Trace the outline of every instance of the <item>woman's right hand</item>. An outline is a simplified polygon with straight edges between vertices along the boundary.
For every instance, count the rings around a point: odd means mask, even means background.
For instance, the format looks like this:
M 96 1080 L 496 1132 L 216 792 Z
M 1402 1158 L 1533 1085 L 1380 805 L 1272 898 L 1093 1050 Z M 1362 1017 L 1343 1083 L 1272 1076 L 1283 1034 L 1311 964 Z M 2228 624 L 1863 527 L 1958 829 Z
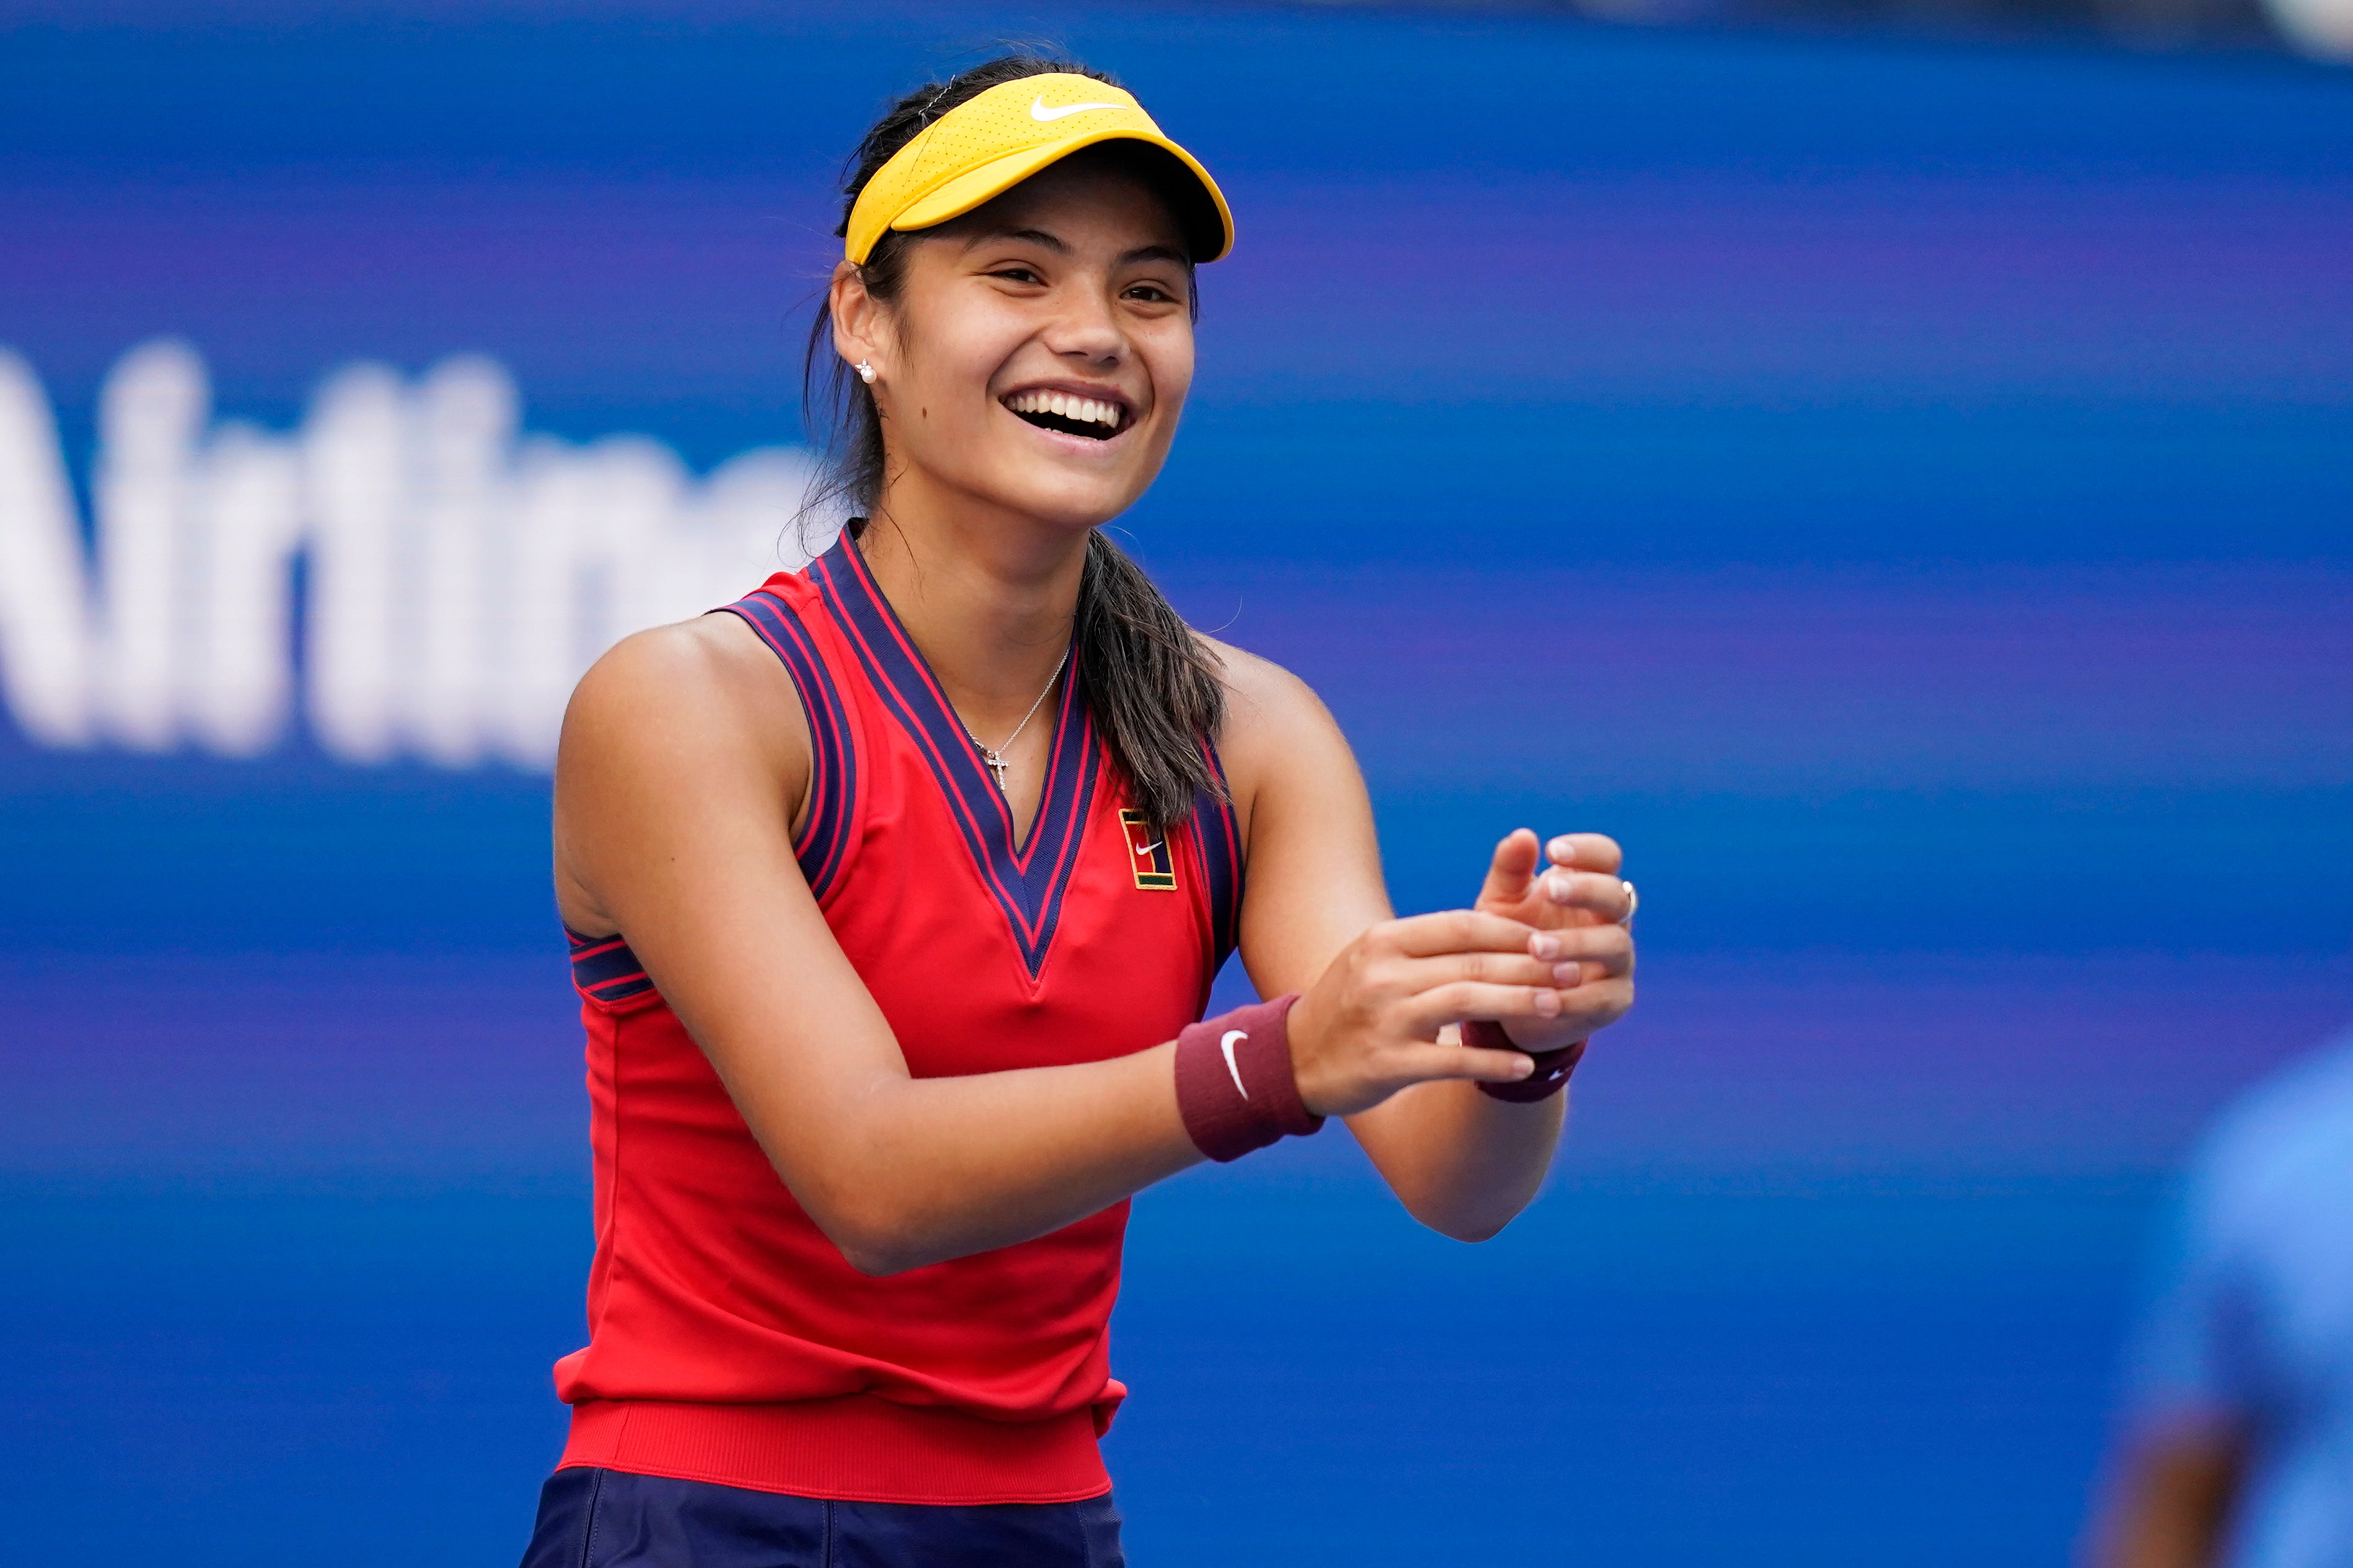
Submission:
M 1440 1028 L 1468 1019 L 1551 1018 L 1563 1011 L 1562 991 L 1579 984 L 1581 965 L 1558 961 L 1559 938 L 1512 919 L 1466 910 L 1386 921 L 1366 931 L 1339 953 L 1293 1006 L 1287 1022 L 1290 1049 L 1302 1100 L 1311 1114 L 1345 1116 L 1371 1108 L 1414 1083 L 1444 1078 L 1510 1082 L 1526 1077 L 1534 1065 L 1525 1053 L 1440 1044 Z

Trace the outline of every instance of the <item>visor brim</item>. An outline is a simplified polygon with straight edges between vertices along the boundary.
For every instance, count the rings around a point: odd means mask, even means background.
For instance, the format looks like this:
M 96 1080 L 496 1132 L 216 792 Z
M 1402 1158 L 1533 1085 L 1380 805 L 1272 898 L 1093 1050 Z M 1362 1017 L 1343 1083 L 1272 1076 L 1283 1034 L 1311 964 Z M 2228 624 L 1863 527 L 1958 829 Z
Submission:
M 1073 136 L 1065 140 L 1006 154 L 955 177 L 910 205 L 889 225 L 892 230 L 912 231 L 933 227 L 975 210 L 1047 167 L 1085 148 L 1114 142 L 1134 142 L 1157 149 L 1176 162 L 1179 186 L 1176 216 L 1197 265 L 1218 260 L 1231 251 L 1234 224 L 1225 198 L 1205 168 L 1184 149 L 1166 137 L 1118 127 Z M 1188 201 L 1180 198 L 1189 193 L 1202 199 Z

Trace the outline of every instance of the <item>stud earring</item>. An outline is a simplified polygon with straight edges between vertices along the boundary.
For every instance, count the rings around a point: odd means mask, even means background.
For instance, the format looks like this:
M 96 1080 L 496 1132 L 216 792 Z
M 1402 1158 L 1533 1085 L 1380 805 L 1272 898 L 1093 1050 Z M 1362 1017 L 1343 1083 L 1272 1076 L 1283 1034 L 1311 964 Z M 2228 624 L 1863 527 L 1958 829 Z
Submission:
M 870 385 L 876 380 L 876 373 L 870 361 L 860 360 L 854 368 L 863 383 Z

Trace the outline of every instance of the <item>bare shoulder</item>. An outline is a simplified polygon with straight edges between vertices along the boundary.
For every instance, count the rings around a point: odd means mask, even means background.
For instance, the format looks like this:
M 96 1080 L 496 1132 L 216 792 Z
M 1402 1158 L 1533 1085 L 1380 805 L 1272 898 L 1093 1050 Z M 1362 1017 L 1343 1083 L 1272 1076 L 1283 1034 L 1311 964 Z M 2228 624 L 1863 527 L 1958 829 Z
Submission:
M 670 844 L 689 825 L 770 824 L 778 800 L 800 803 L 807 793 L 809 742 L 797 695 L 776 658 L 737 616 L 712 615 L 634 634 L 606 652 L 581 679 L 565 713 L 555 769 L 554 843 L 558 905 L 573 929 L 596 935 L 614 929 L 607 891 L 645 846 Z
M 712 745 L 790 748 L 796 733 L 803 736 L 797 698 L 779 663 L 737 616 L 711 615 L 638 633 L 620 641 L 596 662 L 576 687 L 566 713 L 558 768 L 560 781 L 567 762 L 584 761 L 583 750 L 628 749 L 640 741 L 661 750 L 702 751 Z
M 1315 692 L 1301 678 L 1272 661 L 1198 633 L 1194 634 L 1220 667 L 1227 697 L 1225 722 L 1218 747 L 1237 802 L 1245 808 L 1269 785 L 1355 779 L 1356 762 L 1334 718 Z
M 1332 724 L 1330 714 L 1314 690 L 1300 678 L 1277 663 L 1196 631 L 1196 638 L 1219 668 L 1228 700 L 1227 728 L 1220 747 L 1250 743 L 1262 729 L 1282 736 L 1300 723 Z

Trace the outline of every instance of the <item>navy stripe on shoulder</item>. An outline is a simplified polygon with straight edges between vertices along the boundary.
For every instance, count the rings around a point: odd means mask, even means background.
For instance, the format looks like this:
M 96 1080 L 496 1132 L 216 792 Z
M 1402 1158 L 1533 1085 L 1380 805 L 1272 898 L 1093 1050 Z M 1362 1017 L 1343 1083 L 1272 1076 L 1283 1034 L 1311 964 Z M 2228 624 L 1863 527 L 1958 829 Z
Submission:
M 1204 738 L 1203 749 L 1222 789 L 1216 795 L 1205 791 L 1197 797 L 1193 819 L 1208 879 L 1207 890 L 1213 931 L 1212 973 L 1222 965 L 1238 942 L 1245 869 L 1236 819 L 1222 764 L 1214 743 Z
M 813 895 L 822 900 L 846 859 L 855 818 L 859 764 L 848 712 L 828 666 L 796 612 L 780 597 L 763 589 L 723 609 L 744 619 L 780 659 L 800 696 L 812 742 L 808 817 L 795 842 L 796 853 Z

